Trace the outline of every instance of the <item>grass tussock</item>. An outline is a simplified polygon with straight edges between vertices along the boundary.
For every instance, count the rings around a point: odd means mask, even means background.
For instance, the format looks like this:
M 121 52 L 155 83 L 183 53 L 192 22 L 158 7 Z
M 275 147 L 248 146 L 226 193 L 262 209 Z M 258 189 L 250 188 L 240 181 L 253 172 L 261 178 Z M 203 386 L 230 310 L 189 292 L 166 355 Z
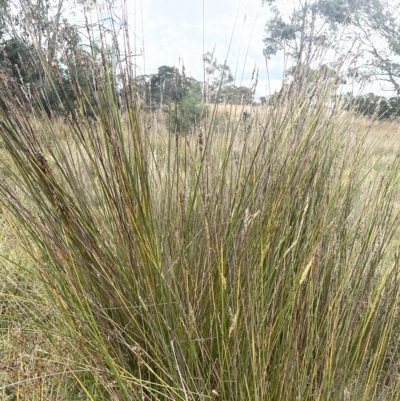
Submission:
M 353 132 L 351 114 L 342 115 L 339 105 L 329 108 L 330 85 L 302 89 L 296 97 L 284 96 L 263 111 L 246 111 L 246 120 L 226 109 L 223 114 L 214 109 L 195 134 L 150 129 L 143 111 L 137 105 L 128 67 L 121 76 L 127 110 L 122 114 L 113 94 L 111 73 L 104 60 L 95 71 L 97 87 L 93 89 L 91 117 L 85 117 L 88 104 L 83 101 L 77 105 L 80 117 L 57 122 L 51 117 L 38 117 L 13 100 L 12 91 L 2 93 L 3 108 L 0 113 L 2 225 L 9 234 L 2 244 L 11 243 L 3 254 L 4 283 L 1 288 L 1 353 L 0 399 L 184 400 L 399 400 L 399 260 L 393 240 L 398 224 L 398 158 L 385 155 L 385 168 L 375 169 L 370 159 L 365 131 Z M 57 74 L 48 72 L 49 80 L 57 80 Z

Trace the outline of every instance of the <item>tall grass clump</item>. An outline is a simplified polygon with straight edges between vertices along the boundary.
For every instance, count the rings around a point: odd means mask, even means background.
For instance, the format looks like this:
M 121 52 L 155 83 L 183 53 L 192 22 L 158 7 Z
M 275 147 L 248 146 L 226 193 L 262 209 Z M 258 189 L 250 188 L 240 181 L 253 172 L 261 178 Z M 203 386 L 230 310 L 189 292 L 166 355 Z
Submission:
M 7 222 L 27 257 L 11 269 L 9 257 L 3 264 L 8 266 L 7 287 L 2 290 L 2 302 L 8 306 L 2 325 L 3 332 L 17 323 L 22 336 L 34 332 L 44 337 L 40 361 L 53 370 L 20 378 L 5 374 L 0 385 L 3 394 L 18 396 L 26 383 L 55 378 L 44 382 L 36 399 L 149 400 L 399 400 L 398 306 L 400 286 L 398 256 L 391 240 L 397 231 L 398 213 L 396 206 L 398 158 L 393 158 L 378 176 L 373 176 L 364 134 L 351 129 L 352 116 L 330 102 L 334 84 L 314 79 L 308 84 L 280 95 L 274 104 L 244 122 L 218 120 L 216 107 L 208 122 L 192 135 L 155 135 L 142 124 L 146 117 L 137 105 L 130 65 L 120 62 L 121 93 L 127 108 L 122 114 L 115 97 L 114 75 L 104 48 L 99 54 L 93 53 L 91 76 L 86 76 L 90 94 L 82 91 L 73 68 L 81 54 L 64 55 L 77 101 L 70 105 L 71 117 L 61 122 L 49 113 L 38 113 L 18 101 L 12 83 L 3 81 L 0 118 L 2 219 Z M 60 71 L 43 63 L 49 86 L 61 85 Z M 43 93 L 32 93 L 37 102 L 44 99 Z

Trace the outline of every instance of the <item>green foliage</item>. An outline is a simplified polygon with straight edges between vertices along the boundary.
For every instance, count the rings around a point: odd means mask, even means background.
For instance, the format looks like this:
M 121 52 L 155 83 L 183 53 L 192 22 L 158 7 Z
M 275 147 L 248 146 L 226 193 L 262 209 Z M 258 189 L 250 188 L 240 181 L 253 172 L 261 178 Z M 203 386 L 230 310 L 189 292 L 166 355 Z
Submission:
M 182 75 L 177 68 L 168 66 L 159 66 L 157 74 L 153 74 L 148 77 L 142 76 L 137 77 L 135 81 L 135 85 L 141 96 L 146 102 L 147 107 L 152 110 L 157 109 L 161 109 L 169 112 L 168 121 L 168 127 L 171 131 L 186 132 L 188 133 L 192 126 L 200 122 L 204 109 L 201 104 L 202 103 L 201 86 L 200 82 L 191 77 L 186 77 L 183 70 Z
M 233 77 L 229 66 L 225 63 L 218 63 L 218 60 L 214 56 L 213 52 L 207 51 L 203 56 L 203 60 L 206 66 L 206 74 L 208 82 L 211 87 L 214 91 L 220 86 L 224 87 L 225 86 L 233 82 Z
M 203 60 L 205 65 L 206 82 L 205 83 L 204 94 L 206 103 L 225 104 L 231 100 L 234 95 L 234 87 L 232 84 L 234 80 L 230 67 L 226 63 L 218 63 L 218 60 L 214 56 L 214 52 L 207 51 L 203 56 Z
M 276 55 L 278 51 L 282 49 L 285 42 L 294 39 L 296 34 L 296 28 L 292 25 L 283 21 L 282 16 L 280 16 L 277 8 L 272 8 L 272 10 L 274 17 L 269 20 L 266 24 L 265 30 L 269 32 L 268 36 L 264 38 L 265 49 L 265 53 L 270 57 L 272 55 Z
M 100 48 L 91 37 L 82 41 L 82 29 L 75 24 L 62 17 L 67 6 L 74 6 L 75 12 L 85 7 L 80 0 L 56 0 L 32 1 L 20 0 L 19 7 L 9 7 L 8 1 L 4 0 L 0 2 L 0 29 L 5 39 L 2 43 L 4 50 L 0 55 L 0 69 L 18 85 L 13 85 L 14 94 L 24 106 L 40 115 L 46 114 L 53 116 L 66 115 L 77 112 L 94 116 L 98 111 L 98 106 L 95 94 L 96 83 L 94 79 L 95 69 L 111 69 L 111 61 L 112 57 L 109 45 L 104 47 L 105 56 L 100 54 Z M 115 101 L 118 94 L 116 72 L 111 70 L 111 76 L 114 88 L 113 96 Z M 103 58 L 108 64 L 106 68 L 103 62 Z M 92 7 L 96 2 L 91 2 Z M 86 49 L 89 44 L 90 50 Z
M 153 110 L 161 109 L 169 113 L 167 121 L 168 128 L 172 131 L 184 132 L 189 132 L 192 125 L 199 122 L 201 118 L 202 112 L 201 102 L 202 102 L 200 82 L 191 77 L 187 77 L 180 73 L 177 68 L 168 66 L 159 66 L 157 74 L 153 74 L 148 77 L 142 76 L 137 77 L 135 81 L 136 87 L 142 98 L 145 99 L 147 107 Z
M 197 81 L 193 80 L 188 82 L 188 86 L 185 88 L 185 92 L 181 101 L 178 105 L 176 111 L 172 112 L 172 117 L 170 123 L 170 128 L 172 132 L 189 133 L 192 128 L 198 127 L 206 112 L 206 106 L 202 105 L 202 98 Z
M 136 80 L 140 89 L 142 97 L 146 99 L 146 103 L 150 105 L 168 105 L 180 103 L 183 96 L 182 78 L 177 67 L 165 66 L 166 65 L 158 67 L 158 73 L 150 75 L 148 80 L 143 76 L 138 77 Z
M 7 84 L 11 89 L 12 96 L 18 99 L 19 103 L 28 107 L 31 101 L 31 85 L 38 81 L 39 76 L 37 70 L 31 61 L 34 60 L 37 54 L 33 46 L 28 46 L 17 39 L 14 38 L 3 41 L 0 45 L 0 72 L 3 76 L 3 80 L 0 84 L 0 91 L 6 91 Z M 0 100 L 0 107 L 6 107 L 6 104 Z
M 337 29 L 337 27 L 343 24 L 347 25 L 351 23 L 352 18 L 352 14 L 356 9 L 357 5 L 357 1 L 353 0 L 320 0 L 316 2 L 316 6 L 320 14 L 325 18 L 327 23 L 330 25 L 331 29 Z
M 9 5 L 8 0 L 0 0 L 0 42 L 2 39 L 6 29 L 5 28 L 5 17 L 6 17 Z
M 352 24 L 356 29 L 358 35 L 358 39 L 362 42 L 364 51 L 361 55 L 359 65 L 352 69 L 352 74 L 356 71 L 360 80 L 366 80 L 370 81 L 373 79 L 385 82 L 385 87 L 397 92 L 400 96 L 400 65 L 399 61 L 400 53 L 400 32 L 398 28 L 398 12 L 400 5 L 400 0 L 370 0 L 360 2 L 359 10 L 355 13 L 352 20 Z
M 17 39 L 9 39 L 1 43 L 2 50 L 0 52 L 0 68 L 9 78 L 14 80 L 21 85 L 25 83 L 33 82 L 38 79 L 37 72 L 29 62 L 35 53 L 33 47 L 28 47 Z M 26 53 L 34 53 L 29 55 Z
M 204 109 L 201 104 L 202 99 L 201 94 L 196 86 L 189 85 L 183 99 L 182 105 L 183 117 L 185 121 L 183 129 L 185 130 L 189 128 L 189 126 L 200 122 Z
M 168 113 L 167 122 L 168 129 L 173 132 L 187 133 L 200 122 L 206 113 L 205 104 L 236 104 L 249 105 L 253 103 L 255 86 L 251 88 L 237 87 L 232 84 L 233 78 L 229 66 L 219 63 L 212 53 L 208 52 L 203 57 L 206 67 L 206 82 L 204 83 L 186 75 L 183 67 L 181 74 L 176 67 L 166 66 L 160 66 L 157 73 L 146 76 L 142 75 L 135 78 L 136 89 L 140 96 L 145 102 L 147 109 L 152 111 L 160 109 Z
M 84 50 L 79 35 L 74 27 L 68 27 L 63 30 L 64 44 L 62 51 L 62 56 L 55 57 L 53 63 L 45 70 L 36 66 L 40 57 L 33 45 L 29 46 L 18 39 L 9 39 L 3 42 L 0 54 L 0 69 L 10 81 L 14 95 L 18 98 L 20 103 L 40 115 L 46 114 L 50 116 L 66 115 L 80 108 L 84 114 L 94 116 L 97 110 L 95 90 L 94 68 L 101 69 L 101 59 L 100 54 L 94 43 L 92 47 L 94 51 L 93 55 Z M 115 75 L 111 73 L 111 77 L 114 87 L 117 87 Z M 114 89 L 114 101 L 117 95 L 116 89 Z
M 287 55 L 292 58 L 295 64 L 302 63 L 306 63 L 307 67 L 316 56 L 320 47 L 332 42 L 339 27 L 343 24 L 349 21 L 348 17 L 354 6 L 354 0 L 315 0 L 298 4 L 291 10 L 290 14 L 285 17 L 280 8 L 274 5 L 275 1 L 262 1 L 269 5 L 272 16 L 267 22 L 265 28 L 266 35 L 264 39 L 265 49 L 265 54 L 269 57 L 284 49 Z
M 357 96 L 350 101 L 345 103 L 345 107 L 348 111 L 351 108 L 361 115 L 362 115 L 379 119 L 391 119 L 395 118 L 400 117 L 400 97 L 395 97 L 387 98 L 382 96 L 378 96 L 370 92 L 369 94 Z
M 266 56 L 270 57 L 284 50 L 293 65 L 309 68 L 312 64 L 319 61 L 323 52 L 328 48 L 337 50 L 346 47 L 351 54 L 352 62 L 348 72 L 351 77 L 357 76 L 361 82 L 374 80 L 385 81 L 389 88 L 400 93 L 400 66 L 398 59 L 400 52 L 400 35 L 398 27 L 398 11 L 400 4 L 399 0 L 364 0 L 360 1 L 348 0 L 312 0 L 296 4 L 293 8 L 288 2 L 283 2 L 289 8 L 277 7 L 274 0 L 262 1 L 269 6 L 272 17 L 266 22 L 264 43 Z M 284 9 L 289 9 L 287 14 L 282 13 Z M 338 35 L 340 28 L 342 33 Z

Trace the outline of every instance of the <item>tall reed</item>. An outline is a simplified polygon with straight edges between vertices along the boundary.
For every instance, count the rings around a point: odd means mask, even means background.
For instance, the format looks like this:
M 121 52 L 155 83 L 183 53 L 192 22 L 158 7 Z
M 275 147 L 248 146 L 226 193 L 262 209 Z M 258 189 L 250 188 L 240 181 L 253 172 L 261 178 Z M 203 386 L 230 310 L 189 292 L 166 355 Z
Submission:
M 66 122 L 55 124 L 54 117 L 38 116 L 16 101 L 10 82 L 0 96 L 4 106 L 0 113 L 0 137 L 3 147 L 0 188 L 3 216 L 20 237 L 20 243 L 30 258 L 22 273 L 27 281 L 35 284 L 35 296 L 24 287 L 9 291 L 8 302 L 18 301 L 26 316 L 54 344 L 61 338 L 68 347 L 53 348 L 53 359 L 59 361 L 64 378 L 77 381 L 73 398 L 129 400 L 349 400 L 399 399 L 398 337 L 399 263 L 390 243 L 398 225 L 398 211 L 394 208 L 399 158 L 394 158 L 378 178 L 371 182 L 363 137 L 350 132 L 351 114 L 343 115 L 339 104 L 330 105 L 334 83 L 315 80 L 278 99 L 258 115 L 246 120 L 220 120 L 215 110 L 209 124 L 190 137 L 178 132 L 155 136 L 144 127 L 144 112 L 138 108 L 130 65 L 121 70 L 123 98 L 128 109 L 122 114 L 114 95 L 113 76 L 104 48 L 99 56 L 93 53 L 93 71 L 96 83 L 89 94 L 82 93 L 77 79 L 72 89 L 78 94 L 77 112 Z M 62 84 L 58 69 L 44 65 L 50 85 Z M 6 380 L 2 391 L 19 385 Z M 41 93 L 33 94 L 39 105 L 44 101 Z M 70 75 L 74 77 L 73 65 L 66 57 Z M 95 116 L 96 124 L 90 124 L 89 113 Z

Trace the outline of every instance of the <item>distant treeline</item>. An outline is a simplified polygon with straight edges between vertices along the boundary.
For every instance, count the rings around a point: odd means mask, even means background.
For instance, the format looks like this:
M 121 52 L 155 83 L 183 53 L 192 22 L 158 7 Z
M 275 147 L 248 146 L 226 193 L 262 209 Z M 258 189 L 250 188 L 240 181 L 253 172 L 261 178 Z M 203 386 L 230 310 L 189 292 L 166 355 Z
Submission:
M 163 65 L 159 67 L 157 73 L 146 75 L 141 75 L 136 78 L 136 85 L 138 93 L 148 106 L 155 108 L 168 107 L 183 100 L 187 96 L 194 98 L 199 102 L 210 104 L 228 104 L 226 103 L 249 105 L 254 102 L 254 91 L 250 88 L 242 86 L 237 86 L 232 83 L 233 79 L 229 70 L 227 73 L 228 79 L 224 76 L 218 75 L 210 79 L 205 82 L 199 81 L 192 77 L 186 76 L 184 68 L 181 72 L 177 67 Z
M 367 94 L 354 97 L 350 94 L 345 97 L 344 108 L 348 110 L 352 108 L 361 115 L 375 118 L 380 120 L 385 119 L 392 119 L 400 117 L 400 98 L 399 96 L 387 98 L 383 96 L 379 96 L 373 93 L 369 93 Z
M 250 105 L 254 103 L 255 86 L 251 87 L 238 86 L 234 85 L 234 79 L 228 66 L 218 63 L 210 52 L 203 56 L 206 67 L 205 81 L 199 81 L 192 77 L 186 75 L 184 67 L 178 68 L 165 65 L 158 67 L 157 73 L 137 76 L 135 82 L 137 93 L 147 111 L 161 110 L 168 113 L 168 125 L 171 130 L 184 131 L 188 132 L 202 120 L 209 104 L 231 104 Z

